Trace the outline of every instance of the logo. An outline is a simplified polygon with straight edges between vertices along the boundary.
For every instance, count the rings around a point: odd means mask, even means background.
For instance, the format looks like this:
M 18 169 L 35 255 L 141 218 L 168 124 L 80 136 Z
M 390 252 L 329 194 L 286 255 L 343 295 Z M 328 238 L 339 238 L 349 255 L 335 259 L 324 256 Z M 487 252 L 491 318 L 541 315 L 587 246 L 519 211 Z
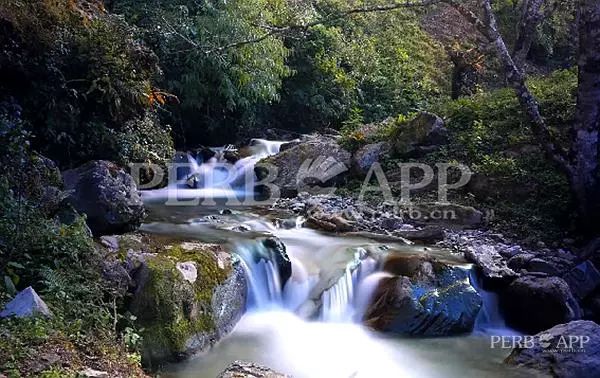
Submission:
M 530 349 L 540 347 L 547 353 L 579 353 L 585 351 L 585 346 L 590 340 L 590 336 L 584 335 L 553 335 L 550 333 L 543 333 L 538 336 L 521 335 L 497 336 L 491 336 L 491 342 L 490 347 L 493 349 L 497 348 L 504 349 Z
M 303 162 L 298 171 L 297 176 L 297 184 L 299 192 L 304 191 L 314 193 L 315 186 L 320 187 L 316 190 L 321 194 L 330 192 L 332 188 L 321 188 L 320 186 L 327 183 L 337 176 L 347 171 L 348 169 L 345 164 L 338 161 L 332 157 L 320 156 L 314 159 L 308 159 Z
M 539 343 L 542 348 L 549 348 L 551 345 L 552 337 L 553 339 L 552 335 L 548 334 L 541 334 L 539 337 Z

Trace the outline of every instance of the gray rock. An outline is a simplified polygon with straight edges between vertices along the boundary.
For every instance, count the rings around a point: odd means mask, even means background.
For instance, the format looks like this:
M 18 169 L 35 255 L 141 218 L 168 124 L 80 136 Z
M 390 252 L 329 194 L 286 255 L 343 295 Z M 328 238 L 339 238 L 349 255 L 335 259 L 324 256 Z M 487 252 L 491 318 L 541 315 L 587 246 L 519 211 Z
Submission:
M 259 162 L 255 167 L 255 172 L 260 181 L 273 174 L 277 177 L 270 183 L 278 187 L 282 197 L 293 197 L 303 191 L 318 193 L 325 188 L 331 187 L 345 179 L 351 164 L 351 154 L 340 146 L 335 140 L 323 137 L 318 139 L 313 139 L 297 144 Z M 263 194 L 274 195 L 267 187 L 268 193 Z
M 369 144 L 364 146 L 354 153 L 352 161 L 352 166 L 354 170 L 357 174 L 362 175 L 367 174 L 373 164 L 380 161 L 380 159 L 389 153 L 390 149 L 389 143 L 385 142 L 377 142 L 379 143 Z
M 407 335 L 426 336 L 449 336 L 472 331 L 476 318 L 482 303 L 480 296 L 470 283 L 467 272 L 461 268 L 448 266 L 429 258 L 396 256 L 395 258 L 386 262 L 384 270 L 397 275 L 387 278 L 383 278 L 374 294 L 372 302 L 365 314 L 365 324 L 381 331 Z
M 0 314 L 0 318 L 14 317 L 21 318 L 26 318 L 40 315 L 48 317 L 52 316 L 52 314 L 43 300 L 38 295 L 32 287 L 28 287 L 17 294 L 13 300 L 8 303 Z
M 547 261 L 543 259 L 535 257 L 529 260 L 527 264 L 527 270 L 533 272 L 538 272 L 545 273 L 549 275 L 559 275 L 560 273 L 558 269 L 554 265 Z
M 448 132 L 442 119 L 434 114 L 426 112 L 420 112 L 414 119 L 398 128 L 398 130 L 392 141 L 394 152 L 403 156 L 420 156 L 436 149 L 440 146 L 448 142 Z
M 271 369 L 264 366 L 253 363 L 239 361 L 235 361 L 224 371 L 220 374 L 218 378 L 291 378 L 290 376 L 279 373 Z
M 501 286 L 509 282 L 520 275 L 508 267 L 505 259 L 501 256 L 493 245 L 486 244 L 469 246 L 464 249 L 464 254 L 466 259 L 474 263 L 481 272 L 485 285 L 492 287 L 496 287 Z
M 513 256 L 507 262 L 508 267 L 514 270 L 515 271 L 520 271 L 521 269 L 525 269 L 528 265 L 530 260 L 534 259 L 536 255 L 529 253 L 524 253 Z
M 515 279 L 500 295 L 500 302 L 507 324 L 524 332 L 535 333 L 559 324 L 579 319 L 582 313 L 577 301 L 573 296 L 567 283 L 559 277 L 540 277 L 529 275 Z
M 416 224 L 427 225 L 431 224 L 440 225 L 450 228 L 455 228 L 459 229 L 466 228 L 474 228 L 482 225 L 484 221 L 484 217 L 482 212 L 472 207 L 449 203 L 444 204 L 440 203 L 422 203 L 408 206 L 403 209 L 407 219 Z
M 394 235 L 399 236 L 412 241 L 416 241 L 425 244 L 429 244 L 437 242 L 444 239 L 444 231 L 441 227 L 431 226 L 427 226 L 422 229 L 404 230 L 400 229 L 393 232 Z
M 573 293 L 578 299 L 582 300 L 600 286 L 600 273 L 593 263 L 588 260 L 578 265 L 566 273 L 563 277 L 571 289 Z
M 600 325 L 590 321 L 578 320 L 556 326 L 535 335 L 532 348 L 515 348 L 505 361 L 509 364 L 527 368 L 535 369 L 549 376 L 561 378 L 587 378 L 600 377 Z M 571 337 L 583 337 L 589 338 L 587 343 L 580 344 L 578 341 L 583 339 L 574 340 L 573 349 L 566 347 Z
M 87 223 L 95 236 L 123 233 L 135 230 L 139 227 L 145 216 L 144 206 L 133 178 L 123 170 L 111 162 L 105 161 L 92 161 L 78 168 L 66 171 L 63 174 L 66 190 L 71 192 L 67 201 L 79 212 L 87 215 Z

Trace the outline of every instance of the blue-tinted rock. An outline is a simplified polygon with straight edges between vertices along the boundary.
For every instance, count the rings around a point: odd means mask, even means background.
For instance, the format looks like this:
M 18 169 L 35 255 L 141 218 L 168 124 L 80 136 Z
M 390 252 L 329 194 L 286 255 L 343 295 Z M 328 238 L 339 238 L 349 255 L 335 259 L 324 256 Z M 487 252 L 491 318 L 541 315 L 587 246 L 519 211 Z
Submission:
M 402 266 L 402 261 L 395 261 L 393 265 L 398 273 L 411 276 L 398 275 L 383 279 L 374 294 L 372 304 L 367 311 L 365 317 L 366 324 L 380 331 L 409 335 L 428 336 L 447 336 L 470 332 L 473 328 L 478 313 L 482 304 L 480 296 L 470 283 L 467 271 L 461 268 L 448 266 L 437 261 L 419 258 L 405 260 L 406 265 Z
M 32 287 L 29 287 L 18 293 L 16 297 L 12 301 L 7 304 L 2 312 L 0 312 L 0 318 L 4 318 L 13 316 L 20 318 L 32 317 L 37 315 L 48 316 L 52 315 L 46 304 L 44 302 L 38 295 Z

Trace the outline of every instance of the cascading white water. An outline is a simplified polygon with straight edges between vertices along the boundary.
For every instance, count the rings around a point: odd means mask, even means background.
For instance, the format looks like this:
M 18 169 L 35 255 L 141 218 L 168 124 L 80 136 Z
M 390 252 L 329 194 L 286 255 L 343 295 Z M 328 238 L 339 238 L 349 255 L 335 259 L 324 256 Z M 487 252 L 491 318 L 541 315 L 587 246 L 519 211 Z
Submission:
M 267 258 L 261 258 L 257 260 L 257 256 L 268 256 L 269 254 L 264 245 L 259 242 L 252 241 L 248 242 L 238 243 L 234 248 L 241 260 L 240 262 L 245 272 L 248 285 L 248 308 L 263 309 L 275 307 L 280 307 L 282 304 L 282 290 L 279 271 L 276 264 Z
M 492 376 L 506 378 L 511 371 L 501 370 L 496 375 L 489 375 L 499 369 L 498 362 L 505 357 L 500 350 L 489 348 L 489 340 L 475 334 L 457 338 L 429 340 L 383 338 L 359 324 L 381 279 L 391 275 L 380 271 L 375 259 L 378 243 L 358 237 L 327 235 L 302 227 L 302 219 L 289 220 L 254 214 L 248 209 L 219 213 L 210 208 L 210 222 L 199 207 L 164 207 L 161 201 L 160 208 L 167 214 L 143 226 L 144 231 L 185 237 L 223 245 L 239 256 L 248 282 L 248 311 L 230 335 L 215 346 L 213 350 L 177 367 L 178 373 L 165 377 L 206 378 L 217 376 L 232 360 L 256 361 L 301 378 L 326 377 L 334 378 L 361 377 L 428 377 L 432 378 Z M 146 192 L 145 198 L 166 199 L 173 195 L 167 191 L 173 189 L 177 198 L 227 195 L 238 190 L 245 196 L 247 189 L 237 183 L 240 178 L 253 173 L 254 165 L 260 159 L 278 152 L 282 142 L 255 140 L 250 147 L 251 155 L 236 162 L 227 176 L 220 176 L 221 164 L 226 164 L 222 151 L 208 161 L 189 160 L 190 171 L 199 173 L 199 187 L 195 189 L 186 188 L 183 179 L 167 190 Z M 276 236 L 285 244 L 292 267 L 291 276 L 283 287 L 277 261 L 260 239 L 268 235 Z M 499 326 L 496 298 L 473 282 L 484 299 L 484 307 L 477 328 L 488 330 L 490 325 Z M 397 250 L 412 249 L 408 246 L 396 246 Z M 481 358 L 472 358 L 473 353 L 481 354 Z
M 365 280 L 376 272 L 378 263 L 372 258 L 368 257 L 358 261 L 358 266 L 351 266 L 356 264 L 352 263 L 346 267 L 344 274 L 332 287 L 323 292 L 322 299 L 321 315 L 320 316 L 321 320 L 328 322 L 335 322 L 360 321 L 372 294 L 375 286 L 361 285 Z M 364 251 L 359 250 L 358 254 Z
M 250 197 L 254 194 L 255 180 L 254 168 L 255 164 L 262 159 L 278 153 L 285 141 L 270 141 L 262 139 L 252 139 L 250 145 L 244 150 L 248 155 L 232 164 L 224 158 L 224 148 L 212 148 L 215 156 L 203 162 L 201 157 L 196 159 L 191 154 L 184 155 L 185 162 L 177 163 L 174 177 L 168 177 L 169 183 L 166 188 L 143 192 L 144 198 L 149 200 L 167 198 L 171 200 L 196 199 L 225 199 Z M 184 176 L 180 178 L 180 170 L 185 172 Z
M 518 332 L 508 328 L 504 319 L 500 312 L 500 310 L 498 294 L 484 289 L 481 279 L 473 269 L 470 273 L 470 283 L 478 292 L 482 300 L 482 305 L 475 322 L 474 329 L 477 332 L 510 335 L 519 334 Z

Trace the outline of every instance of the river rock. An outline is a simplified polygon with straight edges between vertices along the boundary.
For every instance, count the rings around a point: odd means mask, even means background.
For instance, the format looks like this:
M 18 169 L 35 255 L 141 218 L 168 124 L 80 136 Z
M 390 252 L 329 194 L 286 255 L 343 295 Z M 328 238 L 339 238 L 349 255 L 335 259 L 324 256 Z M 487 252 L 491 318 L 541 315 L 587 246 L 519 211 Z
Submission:
M 262 160 L 255 166 L 255 172 L 260 181 L 273 176 L 271 184 L 277 186 L 282 197 L 294 197 L 301 191 L 318 192 L 324 187 L 330 187 L 344 179 L 351 165 L 351 154 L 340 146 L 334 139 L 324 137 L 317 139 L 312 139 L 292 146 L 275 155 Z M 275 195 L 271 189 L 265 188 L 270 192 L 265 194 Z
M 564 280 L 558 277 L 540 277 L 528 275 L 517 278 L 500 294 L 500 305 L 508 325 L 527 333 L 535 333 L 559 324 L 579 319 L 581 315 L 581 310 L 568 285 Z
M 27 288 L 18 293 L 13 300 L 8 303 L 0 313 L 0 318 L 14 317 L 21 318 L 25 318 L 37 316 L 39 315 L 48 317 L 53 316 L 46 304 L 38 295 L 32 287 L 27 287 Z
M 380 159 L 389 153 L 391 147 L 389 143 L 385 142 L 379 142 L 377 143 L 369 144 L 362 147 L 354 153 L 352 161 L 352 166 L 355 172 L 359 175 L 363 175 L 367 174 L 373 164 L 380 161 Z
M 505 361 L 509 364 L 527 368 L 535 369 L 549 376 L 561 378 L 587 378 L 600 376 L 600 325 L 590 321 L 578 320 L 554 326 L 550 329 L 542 331 L 534 336 L 533 348 L 515 348 Z M 588 342 L 579 344 L 579 339 L 574 339 L 572 350 L 567 346 L 571 337 L 589 337 Z
M 417 256 L 394 256 L 386 261 L 384 270 L 394 275 L 383 279 L 373 295 L 373 299 L 365 315 L 365 324 L 377 330 L 407 335 L 424 336 L 447 336 L 471 332 L 482 303 L 480 296 L 469 282 L 468 272 L 461 268 L 449 266 L 429 257 Z
M 421 156 L 436 149 L 440 146 L 448 142 L 448 132 L 442 119 L 434 114 L 426 112 L 421 112 L 412 120 L 398 127 L 397 131 L 393 137 L 393 148 L 395 153 L 404 156 Z
M 496 287 L 503 286 L 520 275 L 508 267 L 506 259 L 497 251 L 494 245 L 484 244 L 479 245 L 472 245 L 464 248 L 464 254 L 466 259 L 474 263 L 481 272 L 485 285 L 489 287 Z
M 239 361 L 235 361 L 224 371 L 217 378 L 291 378 L 291 376 L 285 375 L 277 372 L 267 367 L 253 363 Z
M 136 285 L 129 309 L 137 318 L 138 326 L 143 329 L 142 354 L 144 362 L 150 367 L 169 361 L 177 361 L 207 349 L 231 331 L 244 312 L 246 304 L 247 286 L 244 272 L 236 258 L 225 251 L 221 246 L 190 241 L 184 242 L 155 237 L 143 236 L 144 247 L 140 250 L 134 247 L 128 248 L 126 264 Z
M 67 201 L 79 212 L 87 215 L 87 223 L 95 236 L 123 233 L 135 230 L 139 227 L 145 216 L 144 206 L 133 178 L 117 165 L 107 161 L 92 161 L 78 168 L 66 171 L 63 174 L 65 189 L 71 192 Z

